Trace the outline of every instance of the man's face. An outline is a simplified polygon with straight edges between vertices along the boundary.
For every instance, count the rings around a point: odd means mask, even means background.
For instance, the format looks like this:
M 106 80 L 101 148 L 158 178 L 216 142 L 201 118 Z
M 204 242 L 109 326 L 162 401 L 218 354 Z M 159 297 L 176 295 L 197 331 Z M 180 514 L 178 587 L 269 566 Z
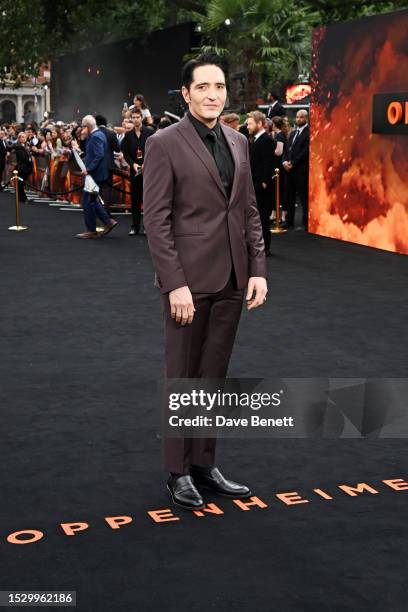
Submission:
M 6 135 L 4 131 L 2 130 L 0 130 L 0 139 L 4 139 Z
M 142 123 L 142 117 L 140 114 L 136 113 L 135 113 L 133 114 L 132 115 L 132 121 L 135 128 L 140 128 Z
M 24 145 L 26 143 L 27 139 L 27 137 L 25 133 L 23 133 L 19 136 L 18 140 L 20 144 Z
M 182 93 L 184 100 L 188 103 L 190 112 L 198 119 L 204 122 L 211 122 L 219 117 L 225 105 L 227 93 L 224 73 L 218 66 L 212 65 L 206 65 L 195 68 L 193 72 L 193 80 L 189 89 L 182 87 Z
M 308 119 L 308 113 L 305 111 L 298 111 L 298 113 L 296 115 L 296 124 L 298 127 L 302 127 L 303 126 L 307 123 Z
M 248 117 L 247 122 L 247 127 L 249 134 L 254 135 L 256 135 L 263 127 L 262 122 L 256 122 L 254 118 L 250 117 Z
M 135 107 L 139 109 L 141 108 L 142 104 L 140 100 L 136 98 L 134 98 L 133 102 Z
M 81 123 L 82 130 L 82 134 L 86 139 L 90 134 L 91 130 L 89 126 L 83 123 Z M 53 136 L 54 138 L 54 133 Z

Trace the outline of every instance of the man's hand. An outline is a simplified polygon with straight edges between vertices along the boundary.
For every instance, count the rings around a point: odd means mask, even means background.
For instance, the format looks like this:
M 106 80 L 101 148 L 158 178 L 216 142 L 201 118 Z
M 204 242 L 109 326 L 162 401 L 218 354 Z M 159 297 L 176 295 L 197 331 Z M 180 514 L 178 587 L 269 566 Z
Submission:
M 263 190 L 264 189 L 268 188 L 267 187 L 267 183 L 263 182 L 262 183 Z
M 169 293 L 169 299 L 171 311 L 171 317 L 183 326 L 192 322 L 195 310 L 191 292 L 188 286 L 184 286 L 174 290 Z
M 266 301 L 267 287 L 266 279 L 263 277 L 250 277 L 248 282 L 248 286 L 246 298 L 248 311 L 261 305 Z M 255 291 L 255 299 L 253 295 Z
M 136 173 L 140 168 L 140 165 L 136 163 L 133 163 L 133 168 Z
M 283 167 L 284 167 L 286 171 L 290 171 L 291 167 L 292 169 L 292 163 L 290 161 L 287 161 L 283 162 Z
M 82 175 L 86 176 L 88 173 L 86 169 L 87 168 L 85 168 L 81 171 Z

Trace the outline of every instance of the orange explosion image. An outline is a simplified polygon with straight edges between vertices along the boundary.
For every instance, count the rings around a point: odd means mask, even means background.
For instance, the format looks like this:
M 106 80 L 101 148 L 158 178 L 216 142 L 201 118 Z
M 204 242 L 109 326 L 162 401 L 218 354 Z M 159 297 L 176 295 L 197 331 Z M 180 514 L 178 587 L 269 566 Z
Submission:
M 372 134 L 372 113 L 373 95 L 378 93 L 408 92 L 408 10 L 397 13 L 374 17 L 316 30 L 314 36 L 311 129 L 310 192 L 309 232 L 400 253 L 408 254 L 408 136 Z

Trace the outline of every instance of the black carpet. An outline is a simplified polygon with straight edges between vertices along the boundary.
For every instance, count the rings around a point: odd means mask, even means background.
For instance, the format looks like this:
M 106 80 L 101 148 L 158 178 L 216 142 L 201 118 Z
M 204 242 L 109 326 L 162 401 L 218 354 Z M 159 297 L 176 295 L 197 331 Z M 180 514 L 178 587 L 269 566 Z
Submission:
M 406 568 L 408 491 L 396 491 L 381 481 L 408 477 L 406 440 L 220 440 L 218 448 L 219 465 L 230 477 L 244 480 L 268 507 L 244 511 L 228 499 L 206 497 L 225 512 L 198 517 L 175 509 L 179 521 L 156 523 L 147 511 L 171 508 L 160 469 L 156 383 L 163 371 L 161 311 L 145 237 L 128 238 L 129 217 L 118 217 L 120 224 L 109 236 L 97 242 L 73 240 L 73 235 L 83 229 L 82 213 L 58 211 L 44 204 L 23 206 L 23 220 L 31 229 L 18 235 L 6 229 L 14 223 L 12 194 L 0 194 L 1 307 L 1 452 L 0 471 L 1 517 L 0 544 L 1 553 L 0 590 L 76 590 L 80 612 L 193 611 L 366 611 L 406 611 Z M 243 315 L 228 375 L 239 377 L 364 377 L 368 376 L 405 377 L 407 372 L 407 257 L 301 233 L 273 236 L 268 300 L 264 308 Z M 43 539 L 31 544 L 10 544 L 7 535 L 27 528 L 43 531 Z M 287 507 L 275 494 L 295 491 L 310 502 Z M 364 483 L 378 491 L 349 496 L 338 485 Z M 89 528 L 72 536 L 65 535 L 59 523 L 89 523 Z M 121 515 L 132 516 L 133 522 L 115 530 L 103 519 Z M 327 500 L 312 491 L 321 488 L 334 499 Z

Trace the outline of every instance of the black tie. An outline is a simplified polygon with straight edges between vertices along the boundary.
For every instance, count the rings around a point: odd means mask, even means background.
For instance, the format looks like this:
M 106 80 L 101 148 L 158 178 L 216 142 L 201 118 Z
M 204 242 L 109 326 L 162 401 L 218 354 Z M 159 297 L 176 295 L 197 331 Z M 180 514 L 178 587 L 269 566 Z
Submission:
M 294 136 L 292 143 L 292 147 L 295 142 L 300 132 L 300 131 L 301 130 L 297 129 Z
M 206 136 L 210 144 L 210 148 L 226 193 L 229 198 L 230 196 L 234 170 L 231 168 L 232 175 L 230 177 L 229 165 L 223 145 L 220 141 L 220 137 L 215 130 L 210 130 Z
M 218 136 L 214 130 L 212 130 L 207 134 L 207 138 L 211 141 L 213 154 L 215 162 L 219 171 L 221 177 L 222 177 L 223 157 L 220 148 Z

